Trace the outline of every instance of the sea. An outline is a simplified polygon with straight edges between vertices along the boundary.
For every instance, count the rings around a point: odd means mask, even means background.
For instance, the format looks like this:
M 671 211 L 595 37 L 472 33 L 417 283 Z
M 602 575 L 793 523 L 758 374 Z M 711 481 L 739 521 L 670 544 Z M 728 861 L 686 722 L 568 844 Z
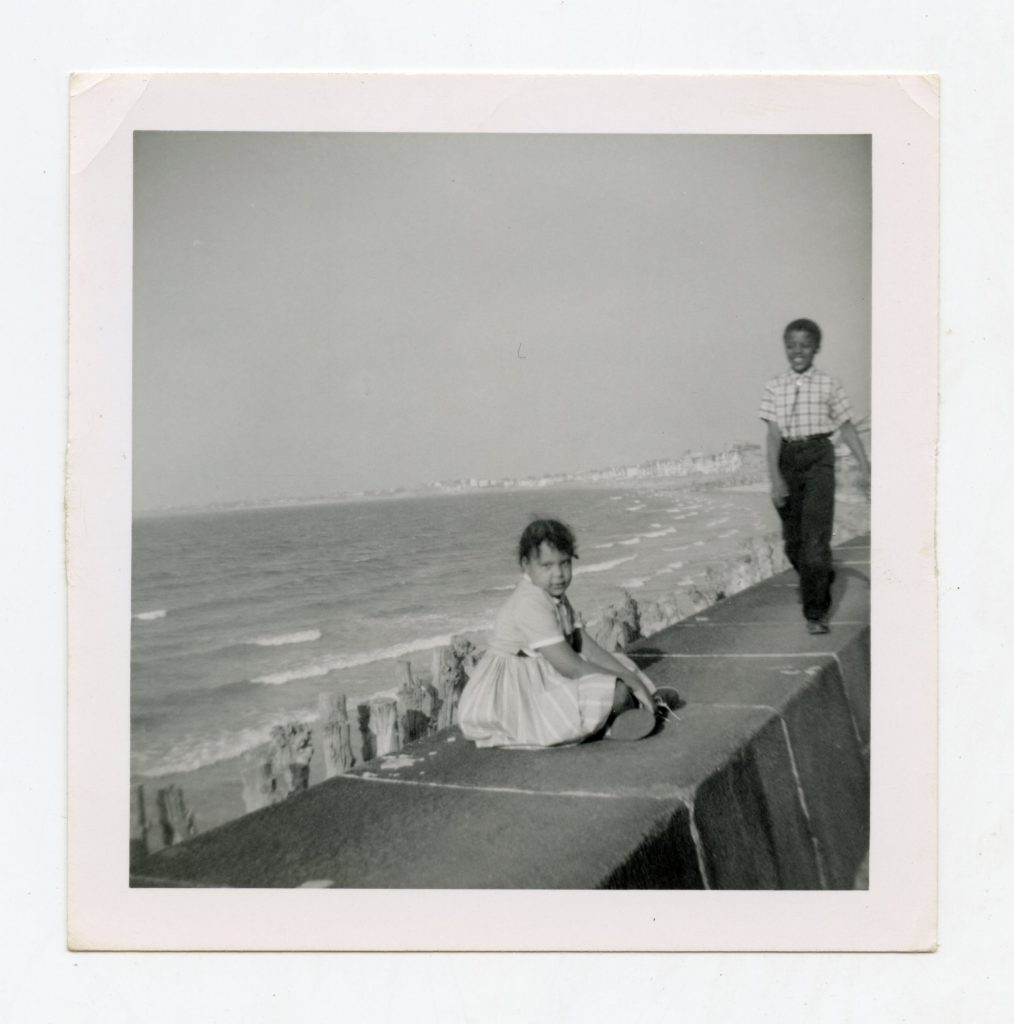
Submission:
M 313 721 L 320 692 L 345 692 L 351 706 L 372 695 L 395 692 L 397 659 L 408 657 L 419 667 L 429 666 L 430 651 L 462 633 L 481 644 L 520 573 L 515 551 L 520 532 L 534 515 L 566 520 L 577 534 L 579 559 L 568 596 L 590 625 L 627 590 L 637 599 L 650 599 L 702 580 L 708 566 L 733 554 L 742 540 L 778 528 L 767 490 L 696 489 L 678 480 L 661 485 L 594 486 L 472 492 L 291 506 L 139 516 L 133 522 L 131 665 L 131 777 L 151 779 L 199 770 L 233 758 L 265 742 L 272 726 L 289 721 Z

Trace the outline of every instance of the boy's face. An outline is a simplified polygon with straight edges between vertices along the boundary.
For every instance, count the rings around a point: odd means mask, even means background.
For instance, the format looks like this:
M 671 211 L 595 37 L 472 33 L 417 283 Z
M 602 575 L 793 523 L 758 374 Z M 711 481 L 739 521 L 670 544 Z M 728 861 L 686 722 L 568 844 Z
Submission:
M 561 597 L 571 582 L 572 576 L 572 558 L 543 541 L 534 557 L 525 560 L 523 568 L 531 582 L 554 598 Z
M 808 370 L 812 363 L 819 346 L 811 335 L 805 331 L 795 330 L 789 332 L 784 342 L 787 359 L 792 370 L 797 373 L 803 373 Z

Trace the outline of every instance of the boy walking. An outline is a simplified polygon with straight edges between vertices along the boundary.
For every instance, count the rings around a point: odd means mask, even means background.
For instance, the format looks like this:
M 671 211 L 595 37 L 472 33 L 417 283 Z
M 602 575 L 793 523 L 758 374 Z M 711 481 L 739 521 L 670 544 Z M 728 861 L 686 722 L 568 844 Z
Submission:
M 831 555 L 835 477 L 835 458 L 830 436 L 836 429 L 859 463 L 864 487 L 868 488 L 870 469 L 865 450 L 851 419 L 851 406 L 840 383 L 812 365 L 821 342 L 821 330 L 813 320 L 799 319 L 787 324 L 783 336 L 789 370 L 767 382 L 760 409 L 760 418 L 767 422 L 767 459 L 772 499 L 780 516 L 786 556 L 799 574 L 806 629 L 812 634 L 827 634 L 833 574 Z

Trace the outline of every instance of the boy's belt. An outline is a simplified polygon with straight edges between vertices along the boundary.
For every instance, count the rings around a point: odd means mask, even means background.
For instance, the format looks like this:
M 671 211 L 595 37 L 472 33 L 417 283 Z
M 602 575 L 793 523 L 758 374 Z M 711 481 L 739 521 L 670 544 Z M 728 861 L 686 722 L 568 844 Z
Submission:
M 801 438 L 783 438 L 783 443 L 792 445 L 805 443 L 816 440 L 827 439 L 831 437 L 831 433 L 820 433 Z

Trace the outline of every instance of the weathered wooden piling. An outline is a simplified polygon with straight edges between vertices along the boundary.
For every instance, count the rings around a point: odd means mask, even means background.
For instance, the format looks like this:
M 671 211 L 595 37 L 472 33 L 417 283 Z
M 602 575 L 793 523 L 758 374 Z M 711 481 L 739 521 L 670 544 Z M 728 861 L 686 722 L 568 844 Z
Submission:
M 136 861 L 159 848 L 162 844 L 158 840 L 157 831 L 148 816 L 144 786 L 139 784 L 131 791 L 131 819 L 130 858 L 131 862 Z
M 369 701 L 370 713 L 370 729 L 375 739 L 375 756 L 380 756 L 400 750 L 401 742 L 398 718 L 398 705 L 396 699 L 389 697 L 374 697 Z
M 271 756 L 274 776 L 277 780 L 277 788 L 282 798 L 306 789 L 309 783 L 309 767 L 313 752 L 312 730 L 302 723 L 289 723 L 271 729 Z
M 275 788 L 270 757 L 261 749 L 245 755 L 241 766 L 242 794 L 245 808 L 248 813 L 269 805 L 275 802 Z
M 474 644 L 465 637 L 452 637 L 449 646 L 436 649 L 433 653 L 432 670 L 432 679 L 437 697 L 437 729 L 445 729 L 456 723 L 457 717 L 457 708 L 461 693 L 468 680 L 470 670 L 478 660 L 480 655 Z
M 401 743 L 406 744 L 422 738 L 436 731 L 438 698 L 436 689 L 429 683 L 414 678 L 409 660 L 402 659 L 397 662 L 396 671 L 401 684 L 397 692 Z
M 157 791 L 156 797 L 162 841 L 165 846 L 179 844 L 197 833 L 194 812 L 187 808 L 182 789 L 174 784 Z
M 309 784 L 309 768 L 313 753 L 312 731 L 303 723 L 289 723 L 272 728 L 268 747 L 247 756 L 241 769 L 244 803 L 248 812 L 280 801 L 292 794 L 306 789 Z
M 363 761 L 372 760 L 376 755 L 376 744 L 375 737 L 371 729 L 371 705 L 367 702 L 357 705 L 357 722 L 361 739 L 361 756 Z
M 347 771 L 356 764 L 351 744 L 351 727 L 348 714 L 346 695 L 336 693 L 321 693 L 318 698 L 325 768 L 325 776 L 329 778 Z
M 624 601 L 610 606 L 604 612 L 596 637 L 597 642 L 607 651 L 616 651 L 641 637 L 640 614 L 637 603 L 628 592 L 624 592 Z

